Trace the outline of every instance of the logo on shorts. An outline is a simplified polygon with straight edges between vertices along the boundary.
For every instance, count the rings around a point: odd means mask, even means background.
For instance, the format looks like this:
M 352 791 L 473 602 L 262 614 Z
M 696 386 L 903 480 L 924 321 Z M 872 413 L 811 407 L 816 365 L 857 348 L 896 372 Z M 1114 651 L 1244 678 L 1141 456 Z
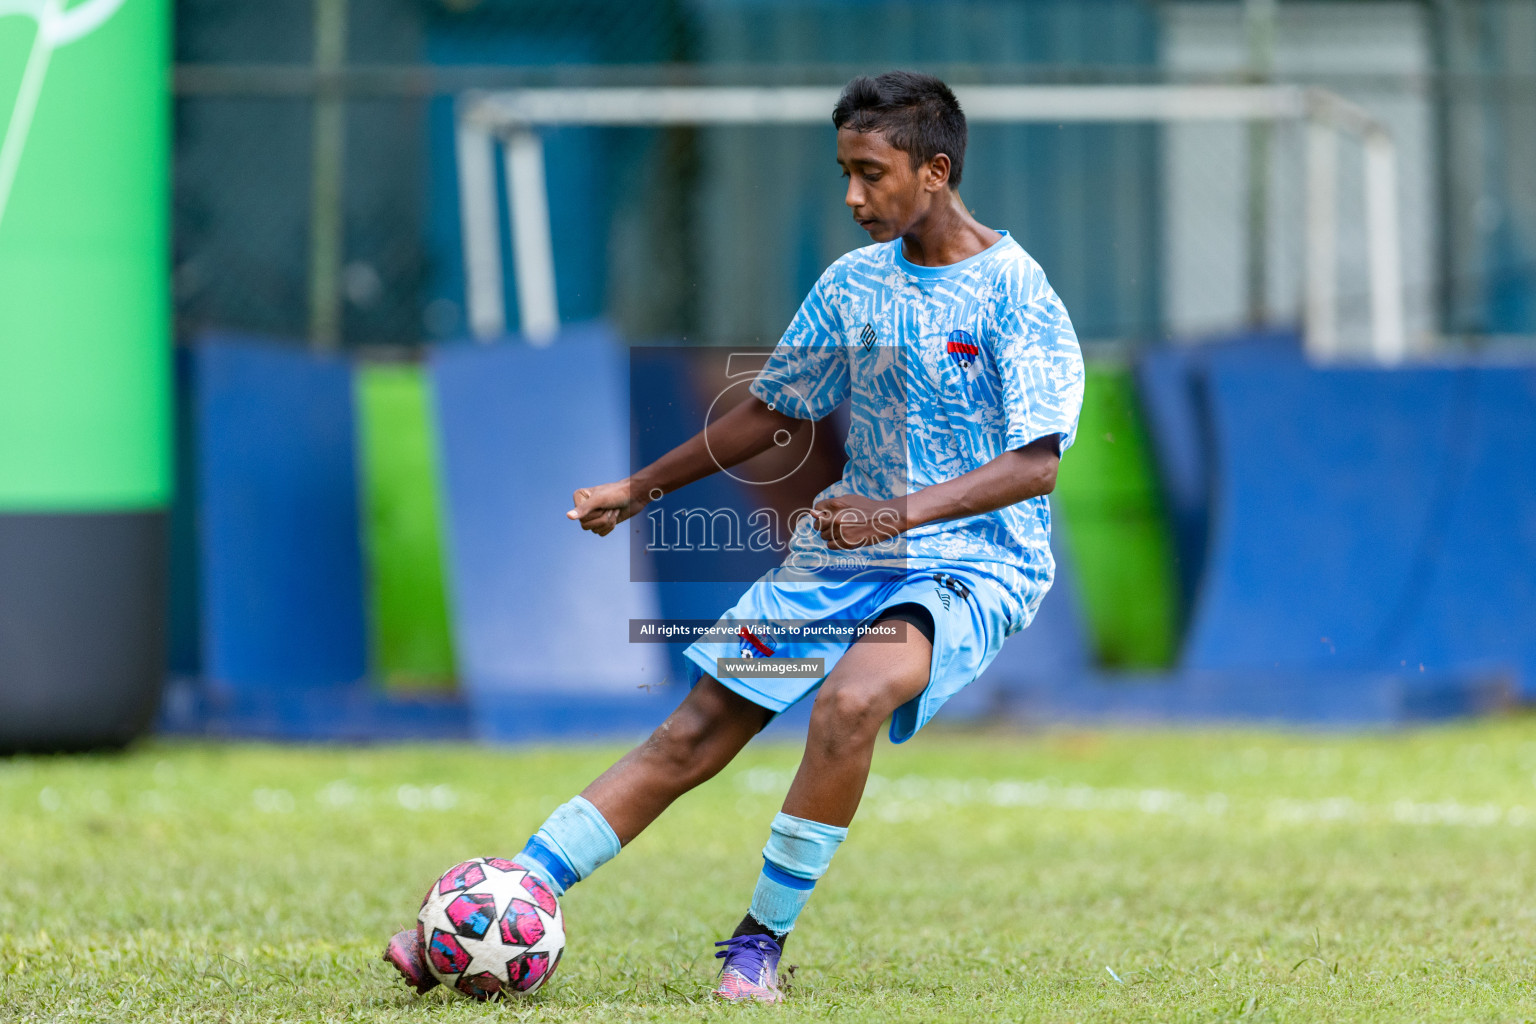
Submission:
M 947 573 L 935 573 L 932 578 L 940 585 L 934 589 L 946 611 L 951 608 L 951 591 L 963 599 L 968 599 L 970 595 L 969 589 L 958 579 Z
M 968 381 L 974 381 L 980 372 L 979 348 L 970 332 L 957 329 L 949 333 L 946 347 L 949 356 L 965 375 Z
M 875 331 L 870 323 L 866 323 L 863 328 L 860 335 L 860 339 L 866 351 L 872 348 L 878 339 Z
M 740 640 L 739 657 L 746 658 L 771 657 L 774 651 L 744 625 L 739 627 L 738 634 Z

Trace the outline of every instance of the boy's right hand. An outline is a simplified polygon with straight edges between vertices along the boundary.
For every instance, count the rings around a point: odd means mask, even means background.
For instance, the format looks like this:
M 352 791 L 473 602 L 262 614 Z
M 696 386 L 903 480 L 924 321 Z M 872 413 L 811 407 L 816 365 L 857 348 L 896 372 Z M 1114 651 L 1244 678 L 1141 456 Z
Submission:
M 566 513 L 568 519 L 579 521 L 583 529 L 605 536 L 620 523 L 638 513 L 647 502 L 635 495 L 631 481 L 626 480 L 587 488 L 578 488 L 573 495 L 573 508 Z

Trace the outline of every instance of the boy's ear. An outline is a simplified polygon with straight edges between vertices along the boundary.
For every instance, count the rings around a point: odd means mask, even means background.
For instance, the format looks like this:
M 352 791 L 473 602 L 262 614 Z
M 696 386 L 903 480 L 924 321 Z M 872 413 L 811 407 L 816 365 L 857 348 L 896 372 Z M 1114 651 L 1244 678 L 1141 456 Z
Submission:
M 939 153 L 923 165 L 925 191 L 936 192 L 943 188 L 947 187 L 951 168 L 950 159 L 946 154 Z

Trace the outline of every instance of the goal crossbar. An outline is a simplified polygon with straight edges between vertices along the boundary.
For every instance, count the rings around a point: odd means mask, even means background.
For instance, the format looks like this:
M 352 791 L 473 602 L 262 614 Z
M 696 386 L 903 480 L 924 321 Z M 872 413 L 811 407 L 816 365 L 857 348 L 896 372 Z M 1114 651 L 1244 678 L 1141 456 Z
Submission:
M 498 147 L 504 166 L 511 248 L 521 333 L 533 344 L 547 344 L 558 330 L 559 313 L 541 130 L 562 126 L 635 127 L 829 124 L 839 87 L 698 87 L 538 88 L 465 92 L 458 97 L 456 139 L 469 323 L 472 335 L 486 340 L 506 332 L 495 158 Z M 1290 85 L 1133 85 L 1057 86 L 956 86 L 955 92 L 971 123 L 1159 123 L 1241 121 L 1296 122 L 1306 124 L 1304 330 L 1308 354 L 1322 361 L 1338 357 L 1337 232 L 1337 148 L 1340 135 L 1358 139 L 1364 150 L 1363 191 L 1369 284 L 1371 357 L 1384 365 L 1399 362 L 1405 355 L 1396 148 L 1389 130 L 1362 108 L 1326 90 Z

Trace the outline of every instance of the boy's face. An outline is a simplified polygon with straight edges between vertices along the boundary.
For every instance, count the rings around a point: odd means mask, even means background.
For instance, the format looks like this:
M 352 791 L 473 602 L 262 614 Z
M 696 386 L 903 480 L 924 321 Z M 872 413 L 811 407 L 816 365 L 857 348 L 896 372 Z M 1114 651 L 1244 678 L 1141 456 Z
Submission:
M 889 241 L 905 234 L 927 214 L 947 185 L 948 157 L 941 155 L 913 169 L 909 153 L 892 146 L 881 132 L 858 132 L 844 127 L 837 132 L 837 160 L 848 183 L 845 201 L 859 225 L 877 242 Z

